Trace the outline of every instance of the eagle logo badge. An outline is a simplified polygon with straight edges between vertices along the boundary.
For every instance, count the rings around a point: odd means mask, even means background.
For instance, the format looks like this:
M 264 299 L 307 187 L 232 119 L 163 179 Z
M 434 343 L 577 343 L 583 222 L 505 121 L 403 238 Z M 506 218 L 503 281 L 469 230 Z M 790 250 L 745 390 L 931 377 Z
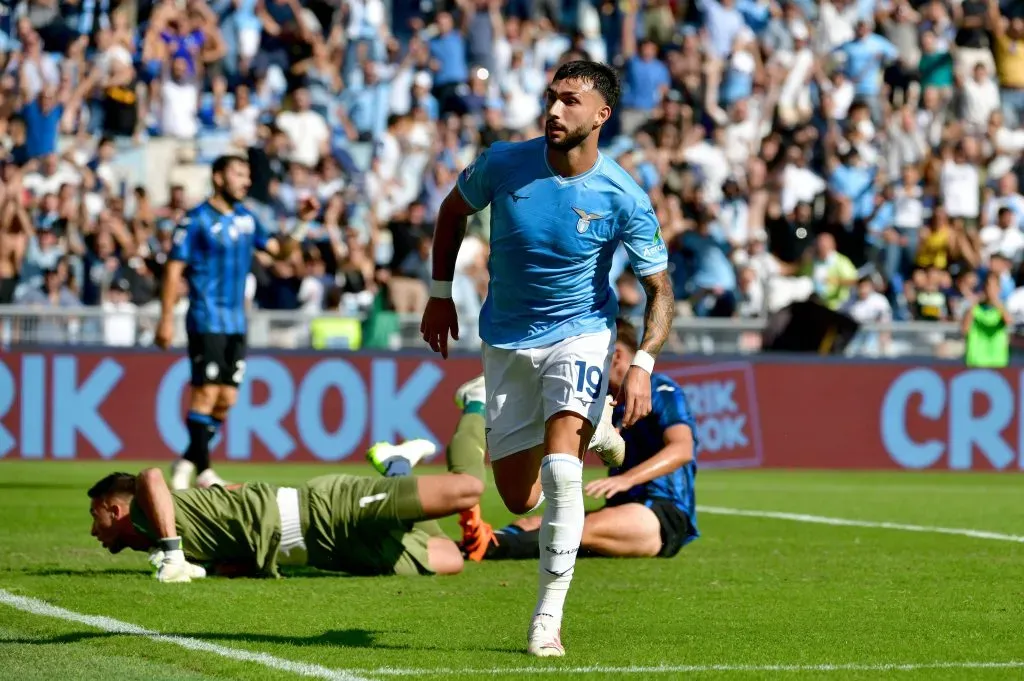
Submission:
M 579 234 L 585 233 L 589 229 L 591 221 L 602 219 L 606 216 L 594 213 L 588 213 L 587 211 L 574 207 L 573 211 L 577 214 L 579 218 L 576 225 L 576 229 Z

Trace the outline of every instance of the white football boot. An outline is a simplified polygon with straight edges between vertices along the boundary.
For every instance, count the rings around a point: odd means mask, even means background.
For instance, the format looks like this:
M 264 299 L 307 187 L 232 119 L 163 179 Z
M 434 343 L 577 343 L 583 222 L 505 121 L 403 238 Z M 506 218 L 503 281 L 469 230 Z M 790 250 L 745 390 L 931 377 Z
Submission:
M 189 489 L 192 484 L 192 478 L 196 468 L 192 462 L 182 458 L 178 458 L 171 466 L 170 470 L 171 476 L 171 482 L 170 486 L 172 491 L 180 491 Z
M 478 401 L 482 403 L 486 402 L 485 382 L 483 374 L 461 385 L 455 392 L 455 403 L 460 411 L 464 410 L 466 405 L 470 402 Z
M 565 650 L 560 640 L 560 628 L 556 628 L 550 617 L 538 616 L 532 620 L 528 634 L 528 654 L 537 657 L 561 657 L 565 656 Z
M 212 468 L 208 468 L 198 475 L 196 479 L 196 486 L 201 489 L 205 489 L 214 486 L 226 487 L 229 483 L 220 477 Z
M 402 458 L 408 461 L 410 468 L 415 467 L 422 459 L 432 457 L 437 451 L 437 447 L 433 442 L 423 439 L 413 439 L 398 445 L 385 442 L 376 443 L 367 451 L 366 456 L 375 469 L 382 475 L 386 476 L 391 463 L 394 458 Z
M 612 424 L 612 416 L 614 409 L 613 398 L 608 395 L 601 419 L 595 429 L 589 448 L 596 453 L 606 466 L 613 468 L 623 465 L 625 454 L 625 444 L 623 439 Z

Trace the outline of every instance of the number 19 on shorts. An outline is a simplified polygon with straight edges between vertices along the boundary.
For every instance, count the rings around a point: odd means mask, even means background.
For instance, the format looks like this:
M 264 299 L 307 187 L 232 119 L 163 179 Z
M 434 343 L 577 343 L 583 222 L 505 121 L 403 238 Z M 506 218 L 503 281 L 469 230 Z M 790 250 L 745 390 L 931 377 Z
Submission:
M 603 376 L 603 372 L 601 367 L 597 365 L 588 365 L 584 360 L 578 360 L 575 362 L 577 378 L 575 389 L 577 393 L 584 393 L 593 399 L 596 399 L 600 391 Z

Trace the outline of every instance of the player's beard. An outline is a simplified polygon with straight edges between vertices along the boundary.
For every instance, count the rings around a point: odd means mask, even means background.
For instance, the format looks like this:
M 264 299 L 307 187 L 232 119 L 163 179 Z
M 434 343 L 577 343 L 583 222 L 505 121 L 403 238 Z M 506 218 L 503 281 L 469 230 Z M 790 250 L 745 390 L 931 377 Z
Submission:
M 227 205 L 232 206 L 243 201 L 246 198 L 244 193 L 240 196 L 235 195 L 225 186 L 218 191 L 221 198 Z
M 579 146 L 588 138 L 592 131 L 591 125 L 583 124 L 574 129 L 566 131 L 562 140 L 558 142 L 553 141 L 549 132 L 545 129 L 545 135 L 548 146 L 562 152 L 567 152 Z

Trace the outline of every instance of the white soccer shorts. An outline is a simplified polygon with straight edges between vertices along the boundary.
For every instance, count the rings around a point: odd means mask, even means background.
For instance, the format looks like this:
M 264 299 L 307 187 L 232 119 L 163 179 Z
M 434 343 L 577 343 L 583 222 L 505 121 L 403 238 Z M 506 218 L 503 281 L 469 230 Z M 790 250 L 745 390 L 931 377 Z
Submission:
M 488 452 L 492 462 L 543 443 L 546 420 L 564 410 L 586 417 L 596 427 L 601 417 L 608 388 L 608 371 L 615 341 L 614 329 L 604 331 L 571 337 L 547 346 L 527 349 L 500 349 L 483 344 L 483 360 L 486 394 L 486 419 Z

